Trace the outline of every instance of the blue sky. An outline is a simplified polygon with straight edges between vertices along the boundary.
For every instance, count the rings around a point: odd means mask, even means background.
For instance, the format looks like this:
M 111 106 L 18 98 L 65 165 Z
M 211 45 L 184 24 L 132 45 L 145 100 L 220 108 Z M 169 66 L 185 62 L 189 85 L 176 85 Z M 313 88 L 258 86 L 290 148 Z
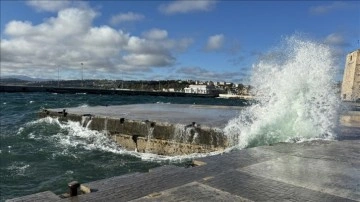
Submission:
M 204 1 L 200 0 L 188 1 L 47 1 L 1 1 L 1 75 L 24 75 L 44 78 L 57 79 L 59 68 L 61 79 L 81 79 L 81 68 L 85 69 L 83 75 L 85 79 L 124 79 L 131 80 L 188 79 L 241 82 L 245 83 L 249 77 L 252 65 L 261 59 L 263 55 L 276 46 L 285 38 L 295 35 L 301 35 L 312 40 L 329 45 L 334 51 L 340 80 L 343 68 L 345 55 L 349 52 L 359 48 L 360 30 L 360 1 L 354 1 L 219 1 Z

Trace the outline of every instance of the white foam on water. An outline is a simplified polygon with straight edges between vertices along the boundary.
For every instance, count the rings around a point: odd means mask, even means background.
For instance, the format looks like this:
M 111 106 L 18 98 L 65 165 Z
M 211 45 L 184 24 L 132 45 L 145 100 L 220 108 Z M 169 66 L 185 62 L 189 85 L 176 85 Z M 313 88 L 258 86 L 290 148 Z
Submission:
M 26 164 L 22 162 L 16 162 L 11 165 L 12 166 L 7 167 L 7 170 L 11 171 L 13 174 L 21 176 L 25 176 L 25 173 L 27 169 L 28 168 L 31 166 L 28 164 Z
M 17 135 L 21 134 L 24 130 L 24 127 L 20 127 L 18 130 L 17 134 L 15 135 Z
M 300 39 L 297 35 L 286 39 L 283 46 L 277 49 L 265 59 L 254 65 L 251 80 L 251 84 L 254 88 L 255 95 L 258 101 L 257 103 L 241 111 L 239 117 L 230 120 L 224 130 L 230 141 L 232 146 L 239 148 L 243 148 L 270 144 L 278 142 L 295 142 L 313 139 L 333 139 L 336 135 L 333 131 L 337 123 L 337 111 L 339 104 L 339 97 L 336 93 L 336 89 L 334 59 L 330 48 L 322 44 L 306 40 Z
M 156 104 L 171 104 L 171 102 L 165 102 L 157 101 Z
M 58 119 L 59 118 L 53 118 L 48 116 L 48 117 L 43 118 L 33 121 L 26 123 L 25 126 L 26 127 L 32 126 L 38 124 L 44 123 L 51 124 L 55 124 L 60 125 L 60 123 Z
M 74 171 L 70 170 L 67 170 L 65 173 L 65 175 L 70 175 L 74 174 Z

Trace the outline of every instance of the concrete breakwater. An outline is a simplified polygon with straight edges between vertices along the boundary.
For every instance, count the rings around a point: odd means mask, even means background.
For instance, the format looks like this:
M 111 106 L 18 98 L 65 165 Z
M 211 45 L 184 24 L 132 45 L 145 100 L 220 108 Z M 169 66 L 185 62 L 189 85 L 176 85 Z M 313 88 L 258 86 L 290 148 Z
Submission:
M 20 86 L 0 85 L 0 92 L 7 92 L 11 93 L 22 92 L 38 92 L 61 93 L 73 94 L 77 93 L 98 94 L 123 95 L 137 95 L 154 96 L 177 97 L 196 97 L 209 98 L 213 98 L 218 96 L 218 94 L 196 94 L 192 93 L 174 92 L 152 91 L 130 90 L 121 90 L 103 89 L 89 88 L 71 87 L 73 88 L 67 87 L 52 87 L 30 86 Z
M 102 131 L 122 147 L 128 150 L 165 155 L 181 155 L 195 153 L 205 153 L 224 150 L 227 146 L 227 140 L 223 133 L 222 128 L 226 125 L 227 121 L 236 116 L 242 108 L 240 107 L 213 106 L 195 105 L 164 104 L 140 104 L 136 105 L 109 106 L 87 107 L 82 107 L 62 109 L 45 109 L 38 114 L 42 117 L 58 117 L 60 121 L 75 121 L 92 130 Z

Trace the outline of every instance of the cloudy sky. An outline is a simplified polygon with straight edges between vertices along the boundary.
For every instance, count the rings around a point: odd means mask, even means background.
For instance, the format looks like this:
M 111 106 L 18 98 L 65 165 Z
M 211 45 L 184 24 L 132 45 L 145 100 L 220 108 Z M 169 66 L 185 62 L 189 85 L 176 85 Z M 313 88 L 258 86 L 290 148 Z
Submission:
M 360 30 L 360 2 L 302 1 L 289 2 L 283 1 L 226 1 L 204 0 L 156 1 L 68 1 L 64 0 L 52 1 L 39 0 L 23 1 L 1 0 L 1 75 L 24 75 L 40 78 L 57 79 L 59 69 L 61 79 L 81 79 L 81 69 L 85 79 L 134 79 L 138 80 L 183 79 L 191 79 L 221 81 L 246 82 L 253 64 L 257 62 L 265 52 L 274 47 L 285 37 L 300 34 L 333 47 L 339 57 L 339 70 L 343 69 L 345 54 L 359 48 Z

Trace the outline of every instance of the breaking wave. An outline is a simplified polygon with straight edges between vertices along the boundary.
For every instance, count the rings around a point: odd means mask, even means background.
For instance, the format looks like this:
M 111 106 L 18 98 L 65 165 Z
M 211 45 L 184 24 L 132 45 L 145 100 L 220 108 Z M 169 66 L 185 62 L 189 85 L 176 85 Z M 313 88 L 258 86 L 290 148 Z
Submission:
M 240 148 L 252 147 L 280 142 L 294 142 L 318 138 L 325 139 L 333 139 L 336 135 L 333 130 L 337 122 L 337 111 L 339 104 L 339 99 L 336 93 L 335 72 L 334 63 L 330 48 L 324 45 L 297 37 L 289 37 L 284 41 L 284 45 L 268 54 L 261 61 L 254 65 L 250 83 L 255 88 L 253 91 L 257 99 L 257 103 L 241 111 L 240 116 L 230 121 L 224 130 L 230 141 L 230 145 Z

